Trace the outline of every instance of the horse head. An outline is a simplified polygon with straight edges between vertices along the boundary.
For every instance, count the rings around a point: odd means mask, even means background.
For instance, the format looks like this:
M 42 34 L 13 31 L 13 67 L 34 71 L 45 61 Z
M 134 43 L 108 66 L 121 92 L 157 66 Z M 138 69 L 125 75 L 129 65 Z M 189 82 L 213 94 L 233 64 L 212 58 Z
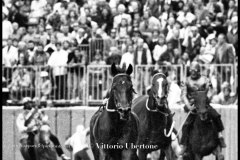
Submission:
M 39 137 L 39 141 L 40 143 L 45 145 L 50 143 L 50 136 L 51 132 L 50 134 L 50 129 L 49 125 L 44 124 L 44 126 L 43 124 L 40 128 Z
M 192 94 L 192 95 L 194 99 L 194 104 L 197 110 L 197 112 L 199 116 L 202 121 L 206 121 L 208 119 L 207 108 L 207 92 L 205 91 L 197 91 Z
M 153 98 L 154 102 L 155 110 L 159 110 L 159 111 L 164 109 L 164 108 L 167 104 L 167 98 L 169 87 L 167 79 L 165 74 L 158 72 L 154 74 L 152 80 L 152 85 L 150 90 L 148 94 L 149 94 L 149 96 Z
M 131 109 L 133 97 L 133 93 L 135 93 L 131 79 L 131 77 L 130 76 L 133 71 L 133 67 L 130 64 L 126 71 L 122 69 L 119 68 L 117 69 L 114 63 L 113 63 L 111 67 L 111 71 L 113 78 L 112 86 L 111 88 L 110 95 L 110 99 L 113 101 L 114 109 L 119 113 L 121 121 L 122 120 L 128 120 L 128 117 L 129 119 Z

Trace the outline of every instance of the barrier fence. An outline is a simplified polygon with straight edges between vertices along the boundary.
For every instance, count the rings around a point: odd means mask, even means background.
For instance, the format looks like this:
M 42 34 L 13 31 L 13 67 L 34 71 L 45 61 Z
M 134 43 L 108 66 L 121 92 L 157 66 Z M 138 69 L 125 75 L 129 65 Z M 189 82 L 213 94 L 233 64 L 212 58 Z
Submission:
M 102 100 L 106 94 L 107 90 L 111 88 L 112 78 L 109 65 L 89 65 L 87 66 L 79 64 L 73 64 L 65 66 L 47 67 L 40 66 L 8 67 L 3 67 L 3 77 L 5 81 L 3 88 L 8 88 L 10 95 L 9 99 L 15 101 L 21 101 L 23 97 L 30 97 L 32 98 L 37 97 L 43 100 L 50 100 L 81 104 L 101 103 Z M 154 69 L 158 69 L 167 75 L 169 80 L 177 82 L 177 83 L 184 82 L 189 74 L 189 67 L 178 65 L 155 66 L 153 65 L 136 65 L 132 77 L 134 87 L 138 94 L 139 95 L 146 94 L 146 90 L 151 84 L 151 74 Z M 210 78 L 214 89 L 219 93 L 221 85 L 224 81 L 228 81 L 230 84 L 233 92 L 235 93 L 238 86 L 237 80 L 238 78 L 237 71 L 237 67 L 229 64 L 225 65 L 217 65 L 213 64 L 211 65 L 201 65 L 201 74 L 205 75 Z
M 89 123 L 92 116 L 98 108 L 94 107 L 95 108 L 81 106 L 83 107 L 54 108 L 46 109 L 45 108 L 45 112 L 48 116 L 51 129 L 51 132 L 57 136 L 64 151 L 69 157 L 71 154 L 64 146 L 66 138 L 75 133 L 77 125 L 83 124 L 85 127 L 89 127 Z M 19 114 L 23 111 L 22 107 L 3 107 L 3 112 L 2 116 L 3 123 L 2 140 L 3 144 L 2 157 L 5 160 L 23 160 L 23 159 L 19 150 L 20 145 L 19 141 L 21 136 L 18 131 L 16 124 L 16 119 Z M 222 132 L 225 139 L 227 147 L 223 151 L 226 160 L 238 160 L 238 111 L 237 106 L 230 106 L 212 105 L 221 114 L 221 118 L 226 129 Z M 175 111 L 174 119 L 176 123 L 175 124 L 176 129 L 178 130 L 186 115 L 180 107 L 171 108 L 174 113 Z M 206 160 L 210 160 L 214 159 L 213 156 L 209 156 L 203 159 Z M 92 160 L 93 160 L 91 151 L 89 151 Z

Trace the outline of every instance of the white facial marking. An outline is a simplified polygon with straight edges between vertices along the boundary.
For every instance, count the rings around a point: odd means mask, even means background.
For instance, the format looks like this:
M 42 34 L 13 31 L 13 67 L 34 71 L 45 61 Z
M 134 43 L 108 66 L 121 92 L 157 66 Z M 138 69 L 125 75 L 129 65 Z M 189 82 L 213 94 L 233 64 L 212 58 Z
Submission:
M 162 88 L 162 84 L 164 79 L 162 77 L 157 80 L 157 81 L 159 85 L 158 94 L 159 97 L 162 98 L 162 90 L 163 92 Z

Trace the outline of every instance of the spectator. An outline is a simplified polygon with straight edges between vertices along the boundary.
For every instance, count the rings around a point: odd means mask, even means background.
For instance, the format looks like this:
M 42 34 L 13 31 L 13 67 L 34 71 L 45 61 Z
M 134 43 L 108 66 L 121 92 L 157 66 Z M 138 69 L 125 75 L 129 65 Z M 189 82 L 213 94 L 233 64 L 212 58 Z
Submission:
M 56 45 L 57 50 L 53 52 L 48 60 L 48 64 L 51 68 L 52 67 L 53 76 L 55 79 L 55 84 L 57 88 L 55 96 L 56 99 L 62 99 L 66 98 L 64 92 L 65 94 L 66 82 L 66 71 L 65 67 L 67 63 L 68 58 L 68 54 L 69 54 L 67 50 L 61 48 L 61 43 L 59 42 L 57 42 Z
M 237 7 L 235 3 L 235 0 L 229 0 L 228 5 L 228 9 L 229 10 L 225 11 L 225 15 L 228 20 L 229 18 L 229 20 L 233 18 L 233 12 L 236 11 L 237 11 Z
M 16 100 L 20 100 L 21 96 L 23 95 L 28 96 L 25 94 L 29 94 L 29 90 L 32 85 L 29 71 L 27 69 L 21 68 L 15 68 L 15 72 L 14 70 L 12 77 L 12 81 L 9 85 L 8 87 L 10 91 L 12 96 L 11 99 Z
M 148 47 L 144 47 L 144 43 L 143 39 L 138 39 L 137 45 L 135 50 L 134 57 L 134 64 L 137 65 L 151 65 L 152 63 L 152 59 L 150 51 Z
M 117 11 L 118 9 L 118 15 L 114 17 L 114 20 L 113 27 L 116 28 L 118 27 L 122 20 L 122 18 L 128 19 L 127 20 L 127 24 L 130 25 L 131 25 L 131 20 L 132 22 L 131 16 L 128 14 L 124 13 L 126 10 L 125 6 L 123 4 L 119 4 L 118 7 Z
M 122 17 L 121 22 L 118 27 L 118 35 L 119 39 L 123 39 L 127 37 L 128 37 L 130 30 L 131 32 L 131 28 L 132 27 L 128 26 L 127 21 L 127 19 L 123 18 Z
M 167 50 L 167 47 L 164 35 L 162 33 L 159 37 L 159 44 L 156 45 L 153 51 L 153 57 L 155 61 L 159 64 L 162 64 L 161 57 L 162 56 L 164 55 Z
M 205 47 L 201 47 L 200 52 L 200 54 L 198 58 L 196 58 L 202 62 L 202 63 L 209 64 L 212 62 L 215 55 L 216 51 L 217 40 L 213 34 L 212 34 L 208 37 L 208 41 L 209 41 L 206 45 Z
M 214 63 L 219 64 L 234 64 L 234 53 L 233 55 L 234 50 L 233 46 L 230 44 L 226 42 L 226 36 L 224 34 L 220 34 L 218 37 L 218 43 L 216 49 L 216 51 L 214 59 Z
M 171 40 L 173 36 L 173 31 L 175 30 L 174 25 L 175 25 L 175 21 L 174 17 L 169 17 L 167 25 L 163 30 L 164 35 L 166 36 L 166 40 L 167 42 Z
M 69 53 L 68 58 L 67 64 L 69 65 L 68 72 L 68 98 L 74 100 L 72 101 L 76 100 L 77 97 L 82 97 L 82 92 L 83 77 L 84 71 L 82 67 L 83 66 L 85 66 L 86 62 L 86 55 L 84 50 L 80 50 L 80 48 L 76 48 L 76 49 Z
M 50 51 L 50 48 L 52 52 L 49 53 L 49 55 L 53 54 L 51 53 L 57 50 L 56 45 L 57 40 L 56 36 L 52 35 L 50 39 L 50 43 L 45 46 L 44 48 L 44 52 L 46 52 Z
M 228 30 L 227 37 L 228 43 L 233 44 L 233 45 L 235 49 L 235 53 L 238 53 L 238 16 L 237 18 L 236 16 L 232 18 L 231 21 L 231 25 Z M 238 56 L 238 54 L 235 54 L 235 56 Z
M 236 97 L 232 96 L 231 96 L 230 92 L 231 94 L 231 88 L 229 83 L 227 82 L 223 82 L 222 86 L 221 87 L 221 92 L 217 95 L 215 95 L 212 99 L 212 103 L 224 105 L 227 105 L 234 104 L 235 100 L 236 102 Z
M 160 9 L 164 11 L 160 14 L 159 18 L 161 23 L 161 27 L 164 28 L 166 28 L 168 21 L 168 20 L 170 17 L 171 10 L 170 9 L 170 5 L 168 3 L 164 3 L 163 8 L 164 9 Z
M 61 22 L 62 24 L 61 19 L 60 13 L 56 10 L 52 10 L 54 11 L 49 15 L 47 17 L 47 23 L 49 23 L 52 27 L 54 31 L 59 31 L 61 26 Z
M 58 32 L 56 35 L 58 41 L 62 42 L 66 41 L 70 42 L 71 40 L 71 34 L 69 32 L 69 26 L 67 25 L 62 25 L 61 27 L 61 31 L 63 32 Z
M 110 10 L 106 8 L 103 8 L 101 12 L 102 17 L 100 22 L 99 27 L 108 34 L 110 33 L 111 29 L 113 26 L 113 18 L 112 14 Z
M 2 49 L 3 65 L 7 67 L 11 67 L 17 64 L 18 58 L 18 49 L 12 45 L 12 39 L 10 36 L 7 41 L 7 46 Z
M 184 20 L 187 20 L 189 24 L 195 23 L 193 22 L 196 21 L 196 16 L 192 13 L 191 13 L 189 8 L 189 4 L 185 4 L 183 8 L 183 11 L 179 11 L 178 13 L 177 22 L 178 20 L 181 24 Z
M 50 95 L 52 90 L 52 86 L 51 81 L 50 81 L 48 72 L 44 71 L 43 70 L 40 74 L 41 80 L 40 85 L 41 83 L 41 88 L 40 86 L 41 92 L 41 101 L 45 101 L 50 98 Z
M 142 22 L 140 22 L 139 27 L 139 29 L 142 35 L 146 37 L 150 36 L 151 33 L 154 28 L 157 28 L 159 30 L 161 29 L 161 25 L 158 19 L 153 16 L 152 16 L 150 11 L 145 11 L 144 13 Z
M 37 48 L 35 45 L 35 42 L 33 41 L 29 41 L 27 47 L 28 45 L 27 51 L 28 55 L 26 56 L 28 56 L 28 60 L 29 62 L 33 62 L 34 55 Z
M 12 36 L 13 32 L 13 27 L 10 21 L 9 22 L 7 17 L 8 15 L 8 11 L 6 7 L 1 8 L 3 9 L 2 16 L 2 28 L 3 26 L 2 31 L 3 35 L 2 36 L 3 42 L 3 46 L 6 45 L 8 38 L 10 38 Z
M 48 36 L 46 32 L 44 31 L 45 29 L 43 25 L 39 25 L 38 27 L 38 31 L 37 35 L 40 36 L 41 41 L 42 41 L 44 46 L 47 44 Z
M 94 61 L 91 62 L 91 65 L 105 65 L 105 61 L 103 61 L 103 59 L 101 51 L 98 49 L 96 49 L 95 58 L 94 56 Z
M 44 16 L 45 12 L 45 6 L 47 5 L 47 1 L 45 0 L 33 0 L 31 3 L 31 12 L 29 16 L 32 17 L 36 18 L 40 18 L 40 17 Z
M 205 43 L 203 38 L 200 35 L 198 31 L 198 28 L 196 26 L 192 26 L 194 27 L 191 27 L 191 32 L 188 37 L 184 39 L 184 45 L 186 48 L 185 52 L 188 53 L 190 61 L 192 62 L 197 55 L 199 55 L 201 46 Z
M 23 42 L 28 43 L 30 41 L 35 41 L 35 39 L 36 33 L 35 35 L 36 26 L 33 24 L 29 24 L 28 26 L 27 33 L 24 37 L 23 35 L 22 41 L 25 41 Z
M 73 27 L 73 23 L 74 25 L 78 19 L 78 15 L 76 11 L 74 10 L 70 10 L 68 15 L 67 16 L 68 25 L 72 28 Z
M 88 44 L 89 43 L 87 37 L 88 36 L 84 29 L 83 28 L 79 28 L 78 32 L 78 36 L 76 38 L 79 45 L 84 44 Z
M 71 137 L 66 140 L 65 145 L 67 149 L 72 148 L 74 159 L 75 160 L 82 160 L 82 159 L 86 160 L 90 160 L 90 158 L 87 152 L 88 148 L 87 139 L 87 135 L 89 135 L 89 128 L 87 128 L 85 129 L 82 125 L 78 125 L 76 129 L 76 131 Z
M 121 68 L 126 67 L 126 69 L 129 65 L 130 63 L 133 67 L 134 65 L 134 50 L 133 45 L 128 45 L 127 48 L 127 52 L 123 54 L 121 59 L 120 66 Z
M 43 46 L 44 46 L 40 41 L 38 44 L 37 42 L 36 49 L 36 50 L 34 54 L 31 62 L 33 65 L 44 66 L 47 64 L 49 57 L 49 55 L 45 52 L 44 52 L 43 48 L 44 50 Z

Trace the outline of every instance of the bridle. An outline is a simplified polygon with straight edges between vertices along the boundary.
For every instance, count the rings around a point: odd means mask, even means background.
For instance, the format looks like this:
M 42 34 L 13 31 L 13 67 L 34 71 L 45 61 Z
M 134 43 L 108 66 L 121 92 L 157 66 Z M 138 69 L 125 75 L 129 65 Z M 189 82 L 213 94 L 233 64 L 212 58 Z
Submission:
M 161 76 L 165 79 L 167 79 L 166 75 L 162 73 L 158 73 L 154 74 L 154 75 L 152 79 L 153 81 L 155 77 L 160 75 Z M 164 91 L 167 93 L 164 95 L 165 96 L 161 98 L 163 99 L 165 103 L 162 104 L 168 107 L 168 103 L 167 105 L 166 100 L 168 95 L 168 91 Z M 153 100 L 154 98 L 154 104 L 156 102 L 157 96 L 154 94 L 152 94 Z M 156 109 L 155 110 L 151 110 L 155 112 L 155 111 L 159 111 Z M 153 87 L 153 84 L 152 85 Z M 168 86 L 167 87 L 168 89 Z M 146 106 L 147 108 L 147 105 Z
M 109 102 L 109 98 L 106 103 L 106 107 L 105 107 L 107 112 L 120 112 L 118 111 L 122 108 L 121 107 L 119 103 L 117 105 L 114 100 L 114 103 L 116 107 L 117 108 L 111 109 L 109 109 L 109 104 L 108 106 Z M 125 73 L 122 73 L 118 74 L 113 77 L 113 81 L 111 90 L 111 92 L 114 87 L 115 86 L 114 81 L 115 78 L 121 76 L 126 76 L 130 78 L 131 77 L 127 74 Z M 124 81 L 122 81 L 122 84 L 127 83 Z M 132 102 L 131 100 L 130 104 L 130 106 Z M 131 108 L 126 108 L 129 109 Z
M 150 112 L 155 113 L 159 113 L 163 115 L 165 119 L 165 127 L 167 126 L 167 118 L 173 114 L 169 113 L 168 113 L 161 111 L 156 107 L 156 109 L 151 109 L 148 107 L 149 97 L 146 101 L 146 109 Z M 174 127 L 175 123 L 175 121 L 173 121 L 170 129 L 168 133 L 167 134 L 166 127 L 164 130 L 164 134 L 166 137 L 170 137 Z M 163 106 L 165 106 L 165 108 L 169 108 L 168 105 L 166 98 L 167 100 L 167 93 L 163 98 L 164 101 Z M 157 76 L 160 75 L 164 77 L 166 80 L 166 76 L 162 73 L 158 73 L 154 75 L 152 79 L 153 79 Z M 156 101 L 156 95 L 155 97 L 153 93 L 153 95 L 154 105 L 157 103 L 155 103 Z

